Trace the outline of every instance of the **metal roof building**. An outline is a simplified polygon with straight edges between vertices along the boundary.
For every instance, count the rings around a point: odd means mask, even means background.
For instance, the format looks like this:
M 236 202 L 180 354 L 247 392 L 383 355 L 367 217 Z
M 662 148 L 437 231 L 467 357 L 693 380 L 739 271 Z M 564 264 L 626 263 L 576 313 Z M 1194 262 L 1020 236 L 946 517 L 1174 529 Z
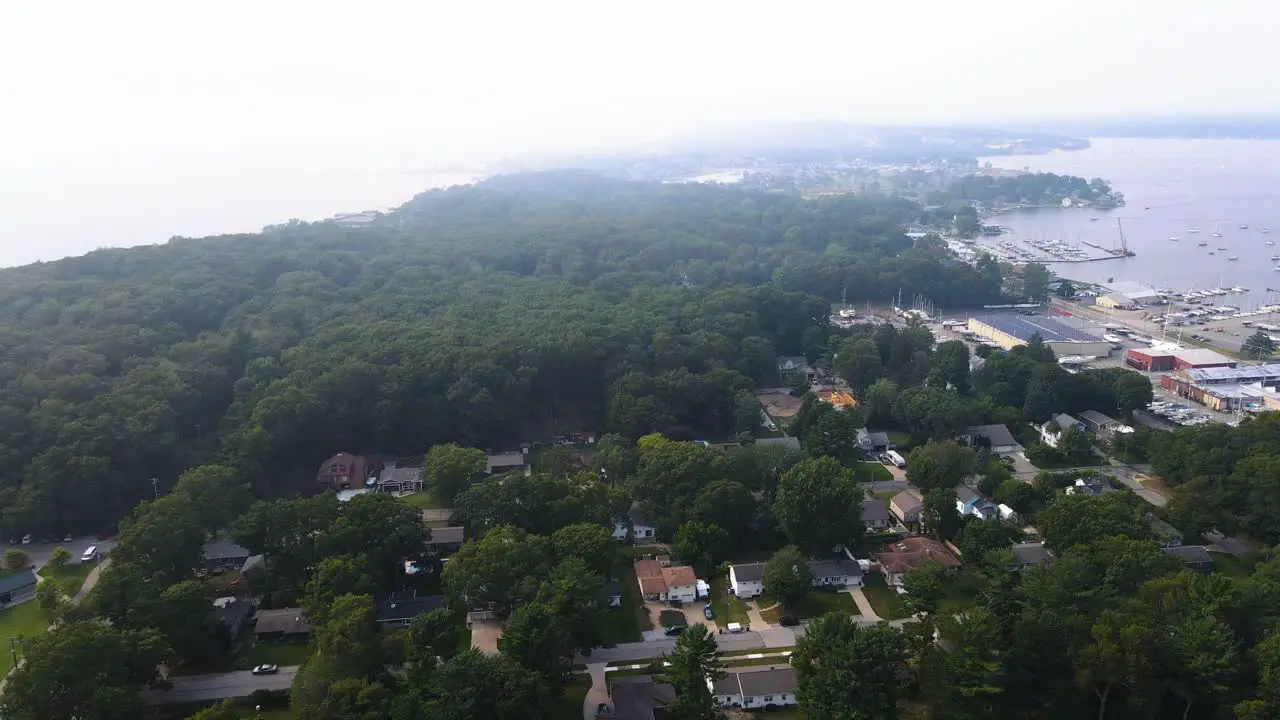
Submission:
M 1027 344 L 1033 336 L 1039 335 L 1058 356 L 1079 355 L 1092 355 L 1102 357 L 1109 355 L 1111 348 L 1110 343 L 1090 333 L 1045 316 L 1010 313 L 982 313 L 968 318 L 968 330 L 978 336 L 991 340 L 1006 350 Z

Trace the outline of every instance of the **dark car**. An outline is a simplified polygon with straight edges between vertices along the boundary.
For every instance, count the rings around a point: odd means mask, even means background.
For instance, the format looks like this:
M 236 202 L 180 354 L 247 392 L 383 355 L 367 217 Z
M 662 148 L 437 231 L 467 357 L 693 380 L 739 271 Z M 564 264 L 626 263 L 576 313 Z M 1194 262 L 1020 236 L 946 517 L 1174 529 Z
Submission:
M 672 637 L 677 636 L 684 632 L 687 627 L 683 625 L 676 626 L 670 627 L 665 630 L 664 635 Z
M 704 607 L 704 615 L 707 620 L 713 620 L 713 610 L 711 604 L 706 604 Z
M 782 615 L 779 620 L 780 625 L 788 627 L 799 625 L 800 621 L 797 617 L 790 615 Z

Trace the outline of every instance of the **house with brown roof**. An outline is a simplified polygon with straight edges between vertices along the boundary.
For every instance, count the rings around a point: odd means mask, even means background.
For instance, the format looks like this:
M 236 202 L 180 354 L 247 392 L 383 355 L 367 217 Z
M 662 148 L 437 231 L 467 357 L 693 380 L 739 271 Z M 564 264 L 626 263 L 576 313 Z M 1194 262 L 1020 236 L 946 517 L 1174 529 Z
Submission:
M 283 642 L 307 642 L 311 634 L 311 629 L 302 608 L 281 608 L 279 609 L 258 610 L 255 617 L 255 635 L 258 640 L 271 640 Z
M 322 462 L 317 473 L 317 483 L 334 490 L 355 489 L 365 488 L 367 482 L 377 476 L 376 464 L 363 456 L 341 452 Z
M 902 576 L 919 566 L 930 561 L 936 562 L 947 568 L 958 568 L 961 563 L 941 542 L 930 538 L 920 537 L 910 537 L 885 547 L 885 551 L 872 555 L 888 585 L 900 585 Z
M 697 579 L 693 568 L 688 566 L 664 567 L 660 561 L 652 559 L 643 559 L 635 562 L 633 566 L 642 597 L 650 600 L 692 602 L 697 599 Z

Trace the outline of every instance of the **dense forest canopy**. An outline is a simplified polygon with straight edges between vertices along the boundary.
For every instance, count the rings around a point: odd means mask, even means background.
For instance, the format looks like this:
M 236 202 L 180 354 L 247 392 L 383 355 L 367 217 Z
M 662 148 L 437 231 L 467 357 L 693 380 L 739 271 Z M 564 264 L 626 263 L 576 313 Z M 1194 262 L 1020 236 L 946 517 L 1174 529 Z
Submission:
M 184 469 L 214 460 L 236 468 L 261 496 L 294 491 L 332 451 L 419 453 L 441 441 L 493 448 L 567 429 L 606 429 L 632 434 L 681 427 L 711 437 L 731 433 L 736 392 L 775 380 L 773 355 L 821 354 L 828 335 L 827 302 L 845 295 L 850 302 L 926 294 L 939 306 L 977 305 L 1000 297 L 999 265 L 958 263 L 936 242 L 906 238 L 899 223 L 919 217 L 919 206 L 899 198 L 842 196 L 810 200 L 715 186 L 623 182 L 576 171 L 499 177 L 474 186 L 424 193 L 368 229 L 295 221 L 248 235 L 173 240 L 164 245 L 103 252 L 0 272 L 0 525 L 11 534 L 79 532 L 107 528 L 152 492 L 152 477 L 164 491 Z
M 949 188 L 950 193 L 966 200 L 976 200 L 984 202 L 1002 201 L 1012 203 L 1057 203 L 1066 198 L 1088 201 L 1098 200 L 1111 194 L 1112 188 L 1105 180 L 1098 178 L 1087 180 L 1074 176 L 1049 173 L 1025 173 L 1014 176 L 967 175 L 954 181 Z

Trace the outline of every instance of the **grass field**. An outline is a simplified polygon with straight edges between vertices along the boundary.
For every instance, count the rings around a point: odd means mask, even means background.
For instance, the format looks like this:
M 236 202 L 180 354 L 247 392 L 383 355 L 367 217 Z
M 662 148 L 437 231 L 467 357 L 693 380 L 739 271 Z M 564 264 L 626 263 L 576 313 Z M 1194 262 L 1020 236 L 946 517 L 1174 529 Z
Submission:
M 978 573 L 963 570 L 945 585 L 945 594 L 939 604 L 939 612 L 952 614 L 972 608 L 979 593 L 983 579 Z
M 427 491 L 423 491 L 400 497 L 401 501 L 413 507 L 421 509 L 439 509 L 445 507 L 443 503 L 438 501 L 433 494 Z
M 909 616 L 900 597 L 893 589 L 888 587 L 883 577 L 878 573 L 867 573 L 863 579 L 863 591 L 878 616 L 885 620 L 901 619 Z
M 56 580 L 69 596 L 73 597 L 79 591 L 88 575 L 96 565 L 93 563 L 71 563 L 59 568 L 47 566 L 41 569 L 39 573 L 43 578 Z
M 886 433 L 895 450 L 905 457 L 907 453 L 913 445 L 910 434 L 905 432 L 893 430 L 888 430 Z
M 0 612 L 0 637 L 7 645 L 7 638 L 19 636 L 30 638 L 44 634 L 50 623 L 35 600 L 31 600 Z M 13 659 L 8 647 L 0 648 L 0 676 L 7 674 L 13 665 Z
M 591 678 L 587 675 L 574 675 L 570 680 L 558 701 L 556 710 L 553 716 L 557 720 L 577 720 L 582 717 L 583 704 L 591 685 Z
M 663 628 L 667 628 L 686 625 L 687 623 L 684 613 L 678 610 L 661 610 L 659 618 L 659 622 Z
M 851 596 L 846 592 L 831 592 L 811 590 L 799 602 L 786 605 L 778 605 L 768 610 L 762 610 L 761 615 L 768 622 L 777 624 L 783 615 L 791 615 L 801 619 L 817 617 L 834 612 L 852 615 L 857 613 L 856 604 Z M 759 602 L 760 606 L 765 607 L 776 602 L 762 597 Z
M 652 630 L 652 622 L 640 596 L 632 565 L 621 562 L 616 576 L 622 588 L 622 608 L 610 608 L 603 618 L 601 629 L 603 644 L 608 645 L 640 641 L 644 630 Z
M 855 477 L 860 482 L 892 482 L 894 478 L 890 471 L 882 464 L 877 462 L 859 462 L 854 467 Z
M 1223 552 L 1210 552 L 1215 572 L 1234 578 L 1244 578 L 1251 574 L 1253 569 L 1253 563 L 1245 558 L 1240 558 Z
M 725 576 L 711 580 L 711 592 L 712 606 L 715 622 L 721 627 L 733 622 L 744 624 L 748 624 L 749 620 L 746 604 L 742 601 L 728 592 L 728 580 Z
M 300 665 L 309 654 L 308 644 L 302 643 L 285 643 L 255 642 L 249 651 L 248 656 L 252 665 L 271 664 L 282 666 L 293 666 Z

